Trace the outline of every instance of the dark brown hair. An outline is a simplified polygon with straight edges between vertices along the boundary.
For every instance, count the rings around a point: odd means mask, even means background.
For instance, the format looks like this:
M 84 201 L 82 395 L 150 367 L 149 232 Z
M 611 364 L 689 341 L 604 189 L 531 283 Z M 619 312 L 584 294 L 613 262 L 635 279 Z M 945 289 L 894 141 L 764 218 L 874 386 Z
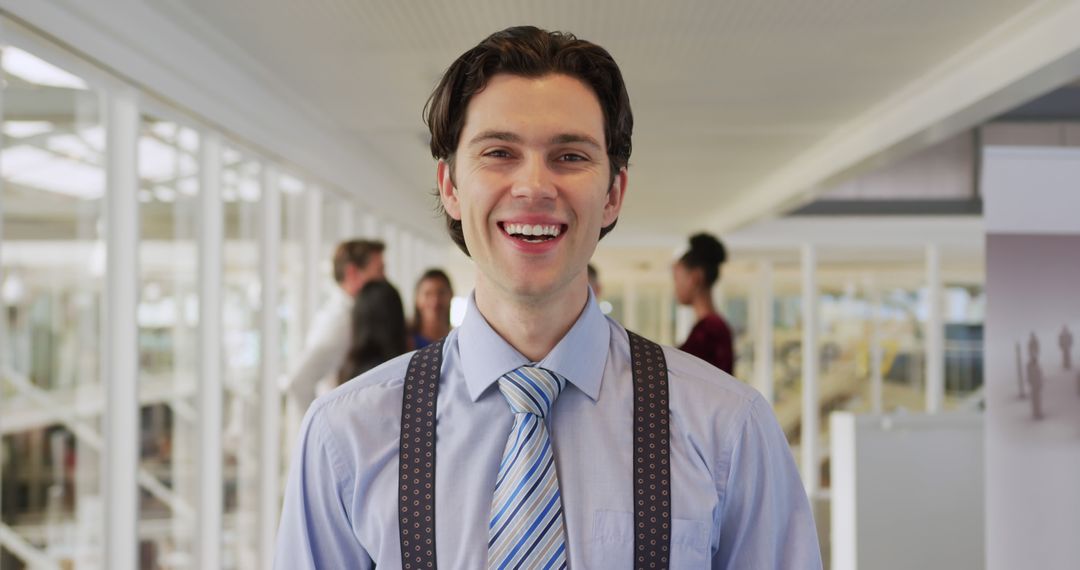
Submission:
M 720 240 L 708 233 L 699 233 L 689 237 L 690 249 L 678 261 L 687 268 L 702 270 L 706 288 L 710 288 L 718 280 L 720 267 L 726 260 L 727 256 L 726 248 Z
M 366 267 L 372 254 L 382 253 L 386 247 L 381 241 L 367 240 L 349 240 L 341 243 L 336 247 L 333 258 L 333 276 L 336 282 L 340 284 L 344 280 L 346 265 L 353 265 L 362 269 Z
M 352 313 L 352 327 L 350 347 L 338 374 L 339 384 L 349 380 L 407 351 L 407 331 L 401 298 L 395 287 L 388 282 L 379 280 L 366 283 L 357 296 Z
M 604 117 L 605 144 L 610 166 L 609 191 L 619 171 L 627 166 L 632 148 L 633 119 L 629 99 L 620 69 L 612 57 L 604 48 L 564 32 L 551 32 L 531 26 L 519 26 L 496 32 L 457 58 L 446 71 L 425 106 L 425 121 L 431 134 L 430 147 L 433 156 L 448 163 L 452 178 L 455 155 L 464 125 L 467 106 L 472 97 L 484 89 L 492 77 L 500 73 L 527 77 L 539 77 L 550 74 L 563 74 L 579 80 L 589 87 L 598 98 Z M 463 252 L 469 255 L 460 221 L 448 216 L 439 201 L 437 208 L 444 215 L 450 236 Z M 601 238 L 614 228 L 616 221 L 600 230 Z

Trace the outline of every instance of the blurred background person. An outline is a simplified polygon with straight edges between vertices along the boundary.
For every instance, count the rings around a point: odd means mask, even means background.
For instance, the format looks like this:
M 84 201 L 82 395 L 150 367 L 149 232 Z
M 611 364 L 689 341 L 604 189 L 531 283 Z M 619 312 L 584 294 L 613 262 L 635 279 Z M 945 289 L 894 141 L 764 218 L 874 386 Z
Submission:
M 453 297 L 453 289 L 448 275 L 441 269 L 434 268 L 426 271 L 417 282 L 415 290 L 415 298 L 414 317 L 411 334 L 412 349 L 420 349 L 444 337 L 449 333 L 451 328 L 450 317 L 451 302 Z
M 690 249 L 673 265 L 673 273 L 675 293 L 679 304 L 693 307 L 696 322 L 686 340 L 679 348 L 684 351 L 702 359 L 730 374 L 734 371 L 734 351 L 733 338 L 729 325 L 715 308 L 711 290 L 720 277 L 720 267 L 726 260 L 726 250 L 722 243 L 712 235 L 700 233 L 690 237 Z
M 327 390 L 337 384 L 336 373 L 342 366 L 349 348 L 354 329 L 352 316 L 355 300 L 364 286 L 370 282 L 384 279 L 385 268 L 383 256 L 385 248 L 383 242 L 370 240 L 349 240 L 341 243 L 336 247 L 333 258 L 333 276 L 338 286 L 313 319 L 311 328 L 307 335 L 305 348 L 292 372 L 285 378 L 283 390 L 288 397 L 291 409 L 290 416 L 302 416 L 316 396 L 316 386 L 321 383 Z
M 343 383 L 387 361 L 408 351 L 408 335 L 402 301 L 397 289 L 388 282 L 380 280 L 368 282 L 361 290 L 355 302 L 351 318 L 352 327 L 351 338 L 344 361 L 338 372 L 338 384 Z

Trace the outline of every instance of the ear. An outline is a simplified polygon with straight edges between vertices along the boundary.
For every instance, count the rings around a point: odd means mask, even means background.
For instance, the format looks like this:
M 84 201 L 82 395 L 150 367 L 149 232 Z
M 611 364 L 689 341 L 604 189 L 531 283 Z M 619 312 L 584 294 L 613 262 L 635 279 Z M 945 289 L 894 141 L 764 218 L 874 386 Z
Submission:
M 461 217 L 460 205 L 458 200 L 456 188 L 452 179 L 451 166 L 444 160 L 439 160 L 437 167 L 437 180 L 439 192 L 439 196 L 444 209 L 451 218 L 460 221 Z
M 608 190 L 604 207 L 602 227 L 605 227 L 613 223 L 618 217 L 620 212 L 627 186 L 628 180 L 627 168 L 623 167 L 619 171 L 615 177 L 611 186 Z

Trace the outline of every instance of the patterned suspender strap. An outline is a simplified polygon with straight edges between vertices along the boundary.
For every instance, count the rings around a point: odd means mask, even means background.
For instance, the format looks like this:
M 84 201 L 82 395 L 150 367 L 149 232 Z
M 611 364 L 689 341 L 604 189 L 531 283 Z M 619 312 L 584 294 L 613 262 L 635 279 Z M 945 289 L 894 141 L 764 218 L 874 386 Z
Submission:
M 660 346 L 628 330 L 635 392 L 634 452 L 635 569 L 668 569 L 670 555 L 670 470 L 667 373 L 666 361 Z M 402 409 L 399 463 L 399 526 L 403 569 L 435 569 L 435 414 L 442 355 L 442 341 L 419 350 L 411 359 L 405 381 Z
M 667 569 L 669 564 L 671 519 L 670 482 L 668 380 L 666 361 L 661 346 L 628 330 L 635 397 L 634 441 L 635 568 L 639 570 L 648 569 Z
M 441 371 L 443 341 L 438 341 L 416 352 L 411 359 L 405 380 L 402 406 L 399 460 L 399 526 L 403 569 L 436 569 L 435 538 L 435 424 L 437 394 Z

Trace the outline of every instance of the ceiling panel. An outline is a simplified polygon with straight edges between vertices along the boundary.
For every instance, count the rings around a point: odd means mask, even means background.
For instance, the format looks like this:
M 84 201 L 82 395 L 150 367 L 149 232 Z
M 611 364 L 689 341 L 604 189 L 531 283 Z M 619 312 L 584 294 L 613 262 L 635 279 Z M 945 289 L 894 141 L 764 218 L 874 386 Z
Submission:
M 434 170 L 421 117 L 422 106 L 440 73 L 457 55 L 497 29 L 523 23 L 570 31 L 607 47 L 621 64 L 629 88 L 637 125 L 631 173 L 632 196 L 620 224 L 623 231 L 685 233 L 687 220 L 704 220 L 814 144 L 917 79 L 1007 20 L 1038 3 L 1027 0 L 822 0 L 799 3 L 782 0 L 677 1 L 671 2 L 602 0 L 594 2 L 555 0 L 544 2 L 469 0 L 440 3 L 422 1 L 296 0 L 150 0 L 163 15 L 180 20 L 228 58 L 233 53 L 262 67 L 257 72 L 361 141 L 418 191 L 431 188 Z

